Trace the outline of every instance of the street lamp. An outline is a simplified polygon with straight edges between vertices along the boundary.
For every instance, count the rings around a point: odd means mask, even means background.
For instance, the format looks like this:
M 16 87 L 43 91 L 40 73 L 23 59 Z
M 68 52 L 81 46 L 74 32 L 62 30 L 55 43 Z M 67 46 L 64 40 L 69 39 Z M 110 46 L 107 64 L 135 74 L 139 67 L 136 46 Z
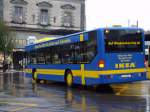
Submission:
M 128 18 L 128 27 L 130 27 L 130 20 Z

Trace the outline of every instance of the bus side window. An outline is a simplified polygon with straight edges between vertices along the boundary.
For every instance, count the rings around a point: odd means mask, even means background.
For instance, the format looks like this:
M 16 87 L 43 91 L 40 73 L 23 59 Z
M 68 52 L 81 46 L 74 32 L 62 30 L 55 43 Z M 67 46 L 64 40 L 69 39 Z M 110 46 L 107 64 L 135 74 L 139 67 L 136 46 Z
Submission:
M 74 57 L 74 52 L 73 54 L 74 50 L 74 45 L 72 44 L 65 44 L 67 45 L 60 46 L 61 52 L 60 50 L 59 54 L 61 61 L 62 64 L 69 64 L 73 63 Z
M 37 63 L 40 64 L 45 64 L 45 55 L 43 50 L 42 49 L 38 51 L 37 54 Z
M 91 60 L 95 55 L 94 56 L 94 52 L 89 50 L 87 53 L 87 60 Z
M 51 64 L 52 63 L 51 60 L 50 54 L 47 54 L 45 58 L 46 58 L 46 64 Z
M 44 53 L 45 59 L 45 63 L 47 64 L 51 64 L 52 63 L 51 54 L 51 48 L 50 47 L 46 49 Z
M 36 56 L 36 52 L 34 52 L 30 54 L 29 57 L 30 57 L 29 62 L 31 64 L 36 64 L 37 63 Z
M 97 32 L 96 31 L 92 31 L 88 33 L 89 39 L 87 42 L 87 57 L 89 62 L 92 61 L 92 58 L 93 60 L 97 53 Z
M 60 64 L 61 62 L 59 57 L 58 54 L 54 54 L 53 59 L 53 63 L 56 64 Z

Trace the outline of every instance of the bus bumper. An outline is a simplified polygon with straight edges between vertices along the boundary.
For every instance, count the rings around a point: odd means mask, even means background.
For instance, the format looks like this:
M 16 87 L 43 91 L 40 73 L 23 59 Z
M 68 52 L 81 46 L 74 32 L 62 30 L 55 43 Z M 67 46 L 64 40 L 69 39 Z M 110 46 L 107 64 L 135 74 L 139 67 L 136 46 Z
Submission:
M 137 81 L 147 80 L 146 74 L 144 71 L 143 73 L 139 73 L 125 74 L 117 74 L 113 75 L 115 74 L 111 75 L 100 75 L 99 78 L 96 79 L 92 78 L 86 78 L 86 84 L 89 85 L 105 84 L 109 84 L 120 83 L 125 83 Z

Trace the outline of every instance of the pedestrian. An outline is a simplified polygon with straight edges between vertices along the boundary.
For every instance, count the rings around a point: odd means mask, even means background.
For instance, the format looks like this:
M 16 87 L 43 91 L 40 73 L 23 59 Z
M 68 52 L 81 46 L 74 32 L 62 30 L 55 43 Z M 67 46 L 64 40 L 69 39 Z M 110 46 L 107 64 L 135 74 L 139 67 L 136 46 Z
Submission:
M 11 68 L 12 61 L 11 57 L 8 57 L 6 61 L 8 65 L 8 69 L 10 70 Z
M 8 68 L 8 64 L 6 60 L 4 60 L 3 63 L 3 72 L 7 72 L 6 71 Z

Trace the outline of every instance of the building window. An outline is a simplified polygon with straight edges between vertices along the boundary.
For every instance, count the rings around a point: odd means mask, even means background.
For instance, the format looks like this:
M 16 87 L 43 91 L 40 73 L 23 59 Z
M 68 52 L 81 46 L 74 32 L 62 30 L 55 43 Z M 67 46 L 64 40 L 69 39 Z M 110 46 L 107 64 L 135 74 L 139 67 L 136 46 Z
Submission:
M 22 0 L 11 0 L 10 3 L 12 3 L 13 8 L 11 9 L 13 9 L 12 12 L 12 22 L 21 24 L 24 23 L 25 23 L 26 9 L 27 11 L 26 6 L 28 3 L 26 1 Z
M 63 20 L 63 26 L 67 27 L 71 27 L 72 25 L 72 13 L 70 12 L 66 12 L 68 11 L 64 12 L 64 16 L 62 22 Z
M 50 23 L 50 9 L 52 6 L 53 5 L 47 2 L 41 2 L 36 5 L 39 7 L 39 24 L 42 25 L 49 25 Z
M 13 21 L 16 23 L 23 23 L 23 7 L 19 6 L 15 6 L 14 12 L 14 16 Z
M 48 25 L 49 21 L 49 19 L 48 10 L 46 9 L 41 9 L 40 12 L 40 23 L 43 25 Z
M 67 4 L 62 6 L 61 5 L 62 13 L 62 26 L 69 27 L 73 27 L 74 26 L 73 23 L 74 19 L 73 15 L 74 13 L 75 7 L 69 4 Z

